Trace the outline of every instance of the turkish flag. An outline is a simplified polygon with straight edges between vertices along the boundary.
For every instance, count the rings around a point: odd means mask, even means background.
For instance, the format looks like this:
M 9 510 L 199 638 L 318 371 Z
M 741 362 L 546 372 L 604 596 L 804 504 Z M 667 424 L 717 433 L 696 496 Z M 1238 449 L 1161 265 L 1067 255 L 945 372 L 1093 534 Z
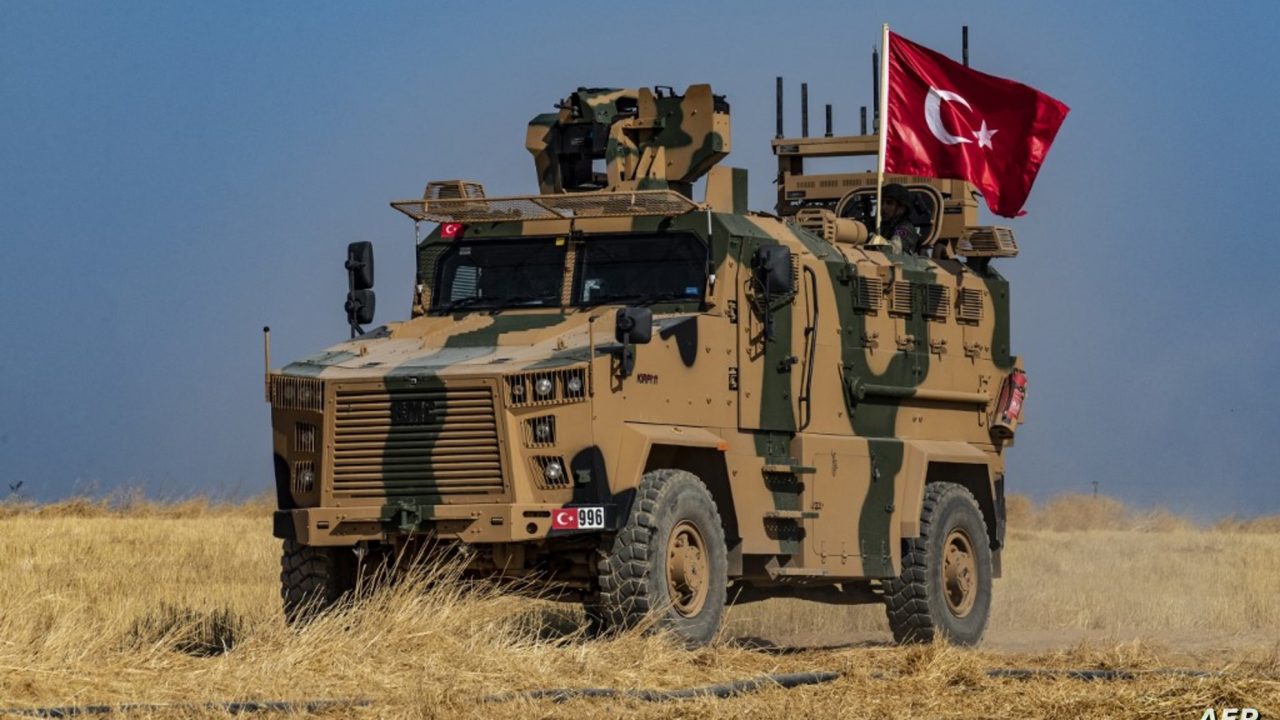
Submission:
M 1069 109 L 1065 104 L 1024 84 L 975 71 L 936 52 L 889 33 L 885 170 L 889 173 L 967 180 L 981 190 L 991 211 L 1006 218 L 1018 216 L 1044 159 Z

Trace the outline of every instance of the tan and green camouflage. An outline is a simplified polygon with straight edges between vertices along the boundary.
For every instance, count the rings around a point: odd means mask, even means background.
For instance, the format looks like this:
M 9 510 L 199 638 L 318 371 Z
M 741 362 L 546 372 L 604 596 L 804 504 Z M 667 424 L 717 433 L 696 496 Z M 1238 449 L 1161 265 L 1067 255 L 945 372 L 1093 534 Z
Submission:
M 842 208 L 875 188 L 875 174 L 804 175 L 804 158 L 875 154 L 875 137 L 793 138 L 773 142 L 779 162 L 779 214 L 748 211 L 746 171 L 715 166 L 729 151 L 729 106 L 704 84 L 680 94 L 646 89 L 576 91 L 556 112 L 532 120 L 526 144 L 535 158 L 539 195 L 484 199 L 478 192 L 430 190 L 427 197 L 392 204 L 419 222 L 461 222 L 468 242 L 511 237 L 550 238 L 565 251 L 562 306 L 440 313 L 430 311 L 436 259 L 449 242 L 435 225 L 419 244 L 413 315 L 272 371 L 266 379 L 272 414 L 277 495 L 276 535 L 310 545 L 405 544 L 424 537 L 466 544 L 474 570 L 553 581 L 572 592 L 591 593 L 595 544 L 625 519 L 642 474 L 657 467 L 687 469 L 707 484 L 723 518 L 731 581 L 756 588 L 808 587 L 897 576 L 903 539 L 918 535 L 925 484 L 944 480 L 968 487 L 982 509 L 997 562 L 1003 538 L 1004 450 L 1011 445 L 1017 420 L 1001 417 L 998 396 L 1020 363 L 1010 350 L 1009 286 L 989 261 L 1017 252 L 1007 229 L 977 227 L 972 188 L 960 181 L 892 177 L 936 202 L 928 258 L 867 247 L 865 226 L 841 216 Z M 598 236 L 691 233 L 709 248 L 705 298 L 653 304 L 653 342 L 636 346 L 635 374 L 622 378 L 613 321 L 619 304 L 580 308 L 569 304 L 575 253 Z M 604 168 L 573 188 L 564 186 L 556 150 L 585 122 L 608 129 Z M 790 249 L 794 292 L 765 298 L 752 279 L 756 249 L 775 244 Z M 605 506 L 604 531 L 552 531 L 552 512 L 567 506 Z M 555 389 L 549 398 L 535 398 L 532 388 L 545 377 Z M 705 198 L 691 198 L 693 182 L 706 176 Z M 550 481 L 545 468 L 554 461 L 567 471 Z

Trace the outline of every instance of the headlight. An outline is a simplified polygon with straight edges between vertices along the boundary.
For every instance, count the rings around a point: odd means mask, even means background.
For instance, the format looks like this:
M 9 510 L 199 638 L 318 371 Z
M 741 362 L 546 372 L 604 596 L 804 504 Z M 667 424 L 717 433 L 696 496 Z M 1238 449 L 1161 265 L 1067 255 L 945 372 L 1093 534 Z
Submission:
M 535 386 L 535 391 L 539 397 L 544 398 L 550 395 L 554 388 L 554 385 L 551 379 L 547 377 L 542 377 L 537 379 Z
M 563 468 L 559 462 L 554 460 L 547 463 L 544 470 L 545 477 L 550 482 L 554 483 L 560 481 L 564 476 L 564 472 Z
M 542 422 L 535 423 L 534 430 L 535 439 L 539 442 L 549 442 L 552 438 L 552 428 L 549 422 L 544 421 Z
M 568 392 L 575 395 L 581 392 L 582 388 L 582 380 L 580 376 L 575 374 L 569 377 L 566 384 Z

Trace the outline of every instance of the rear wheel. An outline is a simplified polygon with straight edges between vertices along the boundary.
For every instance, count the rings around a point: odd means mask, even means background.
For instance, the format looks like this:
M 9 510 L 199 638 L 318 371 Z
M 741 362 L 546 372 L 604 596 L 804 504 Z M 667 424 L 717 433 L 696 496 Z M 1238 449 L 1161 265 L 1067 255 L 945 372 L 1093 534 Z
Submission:
M 313 547 L 285 539 L 281 559 L 281 594 L 286 620 L 291 624 L 305 623 L 334 605 L 356 587 L 357 559 L 351 548 Z
M 938 636 L 956 645 L 974 645 L 980 640 L 987 625 L 992 594 L 992 562 L 989 541 L 981 512 L 971 493 L 965 487 L 952 483 L 927 484 L 922 509 L 920 537 L 903 540 L 902 575 L 887 582 L 885 589 L 886 612 L 896 642 L 928 643 Z
M 588 610 L 592 629 L 621 630 L 637 626 L 652 614 L 657 628 L 671 631 L 692 646 L 707 644 L 719 629 L 725 605 L 727 582 L 727 556 L 720 517 L 715 502 L 700 479 L 686 471 L 663 469 L 644 474 L 627 522 L 615 537 L 605 543 L 598 565 L 600 597 Z

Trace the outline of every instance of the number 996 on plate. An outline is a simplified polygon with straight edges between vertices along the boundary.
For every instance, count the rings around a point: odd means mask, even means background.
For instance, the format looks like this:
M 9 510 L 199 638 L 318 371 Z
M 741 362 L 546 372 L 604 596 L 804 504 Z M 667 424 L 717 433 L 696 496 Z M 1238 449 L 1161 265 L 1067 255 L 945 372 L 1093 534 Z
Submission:
M 561 508 L 552 512 L 552 530 L 580 530 L 601 529 L 605 528 L 605 508 L 601 506 L 587 506 L 581 507 Z

